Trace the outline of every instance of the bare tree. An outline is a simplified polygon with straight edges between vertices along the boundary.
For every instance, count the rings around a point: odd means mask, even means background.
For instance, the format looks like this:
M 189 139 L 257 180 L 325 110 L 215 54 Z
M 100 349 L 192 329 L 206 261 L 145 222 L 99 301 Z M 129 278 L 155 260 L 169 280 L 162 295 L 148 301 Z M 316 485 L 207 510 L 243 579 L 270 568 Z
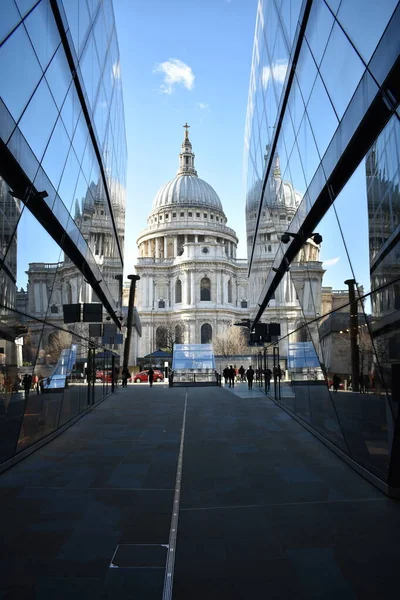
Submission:
M 251 350 L 248 344 L 248 330 L 242 327 L 232 326 L 227 329 L 223 332 L 214 336 L 212 342 L 215 355 L 227 357 L 237 355 L 249 354 Z
M 184 342 L 184 326 L 180 323 L 163 322 L 161 323 L 157 323 L 156 336 L 156 348 L 165 351 L 172 352 L 175 344 L 179 344 Z
M 49 336 L 48 343 L 44 352 L 51 357 L 52 362 L 56 362 L 59 358 L 62 350 L 71 347 L 72 341 L 72 334 L 62 330 L 52 332 Z

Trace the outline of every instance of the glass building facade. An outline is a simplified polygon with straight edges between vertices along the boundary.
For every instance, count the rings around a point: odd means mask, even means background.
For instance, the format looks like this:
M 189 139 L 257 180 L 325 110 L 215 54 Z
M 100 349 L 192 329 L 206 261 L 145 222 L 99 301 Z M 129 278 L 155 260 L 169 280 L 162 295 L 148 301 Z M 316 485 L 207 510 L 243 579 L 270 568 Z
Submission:
M 120 330 L 125 216 L 125 185 L 127 156 L 120 63 L 112 0 L 4 0 L 1 4 L 0 35 L 0 446 L 0 470 L 17 459 L 22 452 L 69 422 L 101 399 L 110 391 L 111 369 L 118 364 L 117 347 L 102 347 L 103 338 L 77 315 L 65 324 L 64 305 L 101 306 L 102 319 L 108 318 L 108 327 Z
M 388 494 L 400 494 L 399 416 L 400 388 L 400 66 L 400 4 L 395 0 L 372 1 L 342 0 L 259 0 L 251 72 L 245 136 L 247 191 L 246 209 L 250 288 L 253 299 L 252 327 L 257 331 L 279 313 L 280 336 L 266 340 L 259 352 L 257 368 L 261 384 L 279 404 L 297 417 L 356 468 Z

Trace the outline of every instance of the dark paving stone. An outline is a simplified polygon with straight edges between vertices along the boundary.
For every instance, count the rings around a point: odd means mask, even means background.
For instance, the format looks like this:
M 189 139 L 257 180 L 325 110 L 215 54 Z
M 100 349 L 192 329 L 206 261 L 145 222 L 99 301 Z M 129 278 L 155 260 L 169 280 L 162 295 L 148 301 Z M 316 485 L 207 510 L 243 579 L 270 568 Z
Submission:
M 400 504 L 389 500 L 359 476 L 289 416 L 259 393 L 241 399 L 241 390 L 235 387 L 234 393 L 216 388 L 189 388 L 173 593 L 173 600 L 275 598 L 386 598 L 397 571 L 398 540 L 400 531 Z M 128 388 L 111 397 L 61 436 L 0 476 L 0 553 L 0 598 L 113 600 L 130 599 L 161 600 L 165 574 L 163 567 L 145 569 L 147 547 L 169 543 L 176 473 L 186 389 Z M 119 568 L 108 568 L 118 545 L 122 548 L 135 548 L 136 560 L 126 555 Z M 136 561 L 141 567 L 125 566 Z
M 165 569 L 166 565 L 168 549 L 167 545 L 153 544 L 119 544 L 111 561 L 110 567 L 115 568 L 161 568 Z

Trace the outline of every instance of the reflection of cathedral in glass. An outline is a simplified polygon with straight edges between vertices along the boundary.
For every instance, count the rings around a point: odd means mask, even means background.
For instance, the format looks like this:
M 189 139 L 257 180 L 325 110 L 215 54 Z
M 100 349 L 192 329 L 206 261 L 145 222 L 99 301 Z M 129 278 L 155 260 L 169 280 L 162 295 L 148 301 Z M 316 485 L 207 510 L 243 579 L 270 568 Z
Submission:
M 281 252 L 280 242 L 282 234 L 290 229 L 290 224 L 302 200 L 302 195 L 294 189 L 291 183 L 283 178 L 281 173 L 279 156 L 276 155 L 271 175 L 268 179 L 262 198 L 262 210 L 256 238 L 254 243 L 258 211 L 262 189 L 261 182 L 257 182 L 248 195 L 246 208 L 247 242 L 248 254 L 250 258 L 254 242 L 253 262 L 249 283 L 249 299 L 251 307 L 256 307 L 262 296 L 263 289 L 278 252 Z M 306 320 L 310 320 L 321 311 L 321 290 L 323 273 L 322 264 L 319 259 L 320 247 L 312 239 L 308 239 L 291 265 L 290 272 L 286 272 L 281 282 L 263 315 L 262 323 L 280 323 L 282 337 L 299 327 Z M 281 341 L 280 353 L 283 359 L 287 358 L 288 347 Z
M 19 290 L 18 295 L 20 304 L 25 300 L 30 315 L 37 316 L 44 316 L 50 300 L 50 317 L 52 321 L 62 320 L 62 305 L 70 303 L 99 302 L 91 286 L 84 281 L 80 272 L 65 255 L 64 260 L 58 263 L 29 263 L 27 291 Z M 75 200 L 75 213 L 74 220 L 87 242 L 93 257 L 101 271 L 108 288 L 115 299 L 119 299 L 120 289 L 117 276 L 121 274 L 121 266 L 112 222 L 101 180 L 98 184 L 91 183 L 84 198 Z M 124 212 L 123 207 L 115 207 L 114 212 L 115 219 L 118 224 L 119 241 L 123 244 L 123 232 Z
M 398 119 L 393 118 L 379 137 L 366 158 L 367 194 L 368 200 L 369 234 L 372 320 L 371 327 L 376 352 L 375 363 L 384 371 L 387 382 L 391 382 L 395 375 L 392 370 L 400 358 L 400 331 L 398 321 L 398 312 L 400 308 L 400 195 L 399 166 L 400 128 Z

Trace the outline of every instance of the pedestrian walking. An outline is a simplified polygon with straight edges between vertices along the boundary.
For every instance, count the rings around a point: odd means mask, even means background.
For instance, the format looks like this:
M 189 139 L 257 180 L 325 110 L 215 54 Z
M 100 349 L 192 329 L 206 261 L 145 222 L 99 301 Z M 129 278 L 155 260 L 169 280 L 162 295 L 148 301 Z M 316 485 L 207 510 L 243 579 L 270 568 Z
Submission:
M 239 369 L 240 381 L 243 382 L 244 382 L 245 378 L 245 370 L 242 364 Z
M 230 365 L 228 379 L 229 377 L 229 387 L 234 387 L 235 378 L 236 372 L 232 365 Z
M 130 380 L 130 372 L 128 368 L 124 368 L 122 372 L 122 387 L 127 387 L 127 384 L 129 378 Z
M 333 377 L 333 388 L 336 393 L 338 392 L 339 386 L 341 382 L 341 380 L 340 378 L 336 373 Z
M 225 381 L 225 386 L 228 382 L 229 378 L 229 370 L 228 366 L 224 368 L 223 372 L 223 376 Z
M 27 399 L 30 391 L 31 390 L 32 380 L 32 375 L 26 373 L 23 379 L 23 384 L 25 396 L 25 399 Z
M 248 385 L 248 389 L 252 390 L 254 375 L 255 373 L 251 365 L 250 365 L 247 371 L 246 370 L 246 374 Z
M 267 368 L 265 372 L 266 390 L 269 391 L 270 389 L 270 384 L 272 376 L 272 372 L 271 369 Z
M 150 369 L 148 371 L 148 379 L 150 387 L 152 387 L 153 386 L 154 372 L 152 368 L 150 366 Z

